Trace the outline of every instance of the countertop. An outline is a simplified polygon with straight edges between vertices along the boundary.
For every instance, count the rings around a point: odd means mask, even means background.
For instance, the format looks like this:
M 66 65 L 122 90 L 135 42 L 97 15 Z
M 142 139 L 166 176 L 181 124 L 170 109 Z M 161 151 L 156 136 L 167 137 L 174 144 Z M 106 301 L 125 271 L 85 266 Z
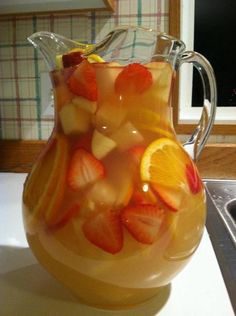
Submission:
M 0 274 L 0 316 L 67 316 L 81 315 L 98 316 L 106 315 L 123 316 L 135 315 L 140 316 L 151 316 L 155 315 L 162 316 L 234 316 L 234 314 L 215 254 L 206 229 L 201 243 L 195 254 L 187 266 L 160 295 L 145 303 L 132 309 L 120 311 L 107 311 L 86 306 L 80 303 L 61 285 L 48 274 L 37 262 L 29 248 L 24 233 L 21 212 L 21 199 L 23 183 L 27 174 L 7 173 L 0 173 Z

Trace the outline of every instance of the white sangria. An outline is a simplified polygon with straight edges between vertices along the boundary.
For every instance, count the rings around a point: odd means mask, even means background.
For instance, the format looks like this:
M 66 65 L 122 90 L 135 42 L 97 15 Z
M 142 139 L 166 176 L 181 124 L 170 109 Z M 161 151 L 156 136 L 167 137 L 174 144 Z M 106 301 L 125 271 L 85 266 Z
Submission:
M 171 93 L 176 71 L 167 60 L 157 60 L 144 64 L 135 62 L 127 65 L 121 65 L 116 62 L 104 62 L 97 54 L 86 58 L 79 49 L 60 56 L 60 67 L 50 73 L 54 87 L 56 121 L 52 135 L 29 175 L 25 184 L 23 198 L 24 221 L 28 242 L 39 262 L 57 279 L 68 287 L 82 301 L 91 305 L 111 308 L 134 305 L 144 301 L 156 294 L 162 286 L 166 286 L 186 264 L 198 246 L 203 232 L 205 221 L 205 194 L 203 185 L 195 165 L 176 138 L 171 119 Z

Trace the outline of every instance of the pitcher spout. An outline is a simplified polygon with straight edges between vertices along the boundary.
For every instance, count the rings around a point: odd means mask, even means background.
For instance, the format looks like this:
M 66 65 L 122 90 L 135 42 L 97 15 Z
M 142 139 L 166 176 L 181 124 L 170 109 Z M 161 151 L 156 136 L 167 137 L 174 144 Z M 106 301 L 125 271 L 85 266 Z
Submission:
M 27 38 L 32 45 L 39 50 L 47 65 L 49 72 L 57 68 L 58 68 L 58 56 L 65 54 L 74 49 L 86 49 L 87 45 L 76 42 L 65 37 L 51 32 L 41 31 L 42 32 L 37 32 L 33 34 Z

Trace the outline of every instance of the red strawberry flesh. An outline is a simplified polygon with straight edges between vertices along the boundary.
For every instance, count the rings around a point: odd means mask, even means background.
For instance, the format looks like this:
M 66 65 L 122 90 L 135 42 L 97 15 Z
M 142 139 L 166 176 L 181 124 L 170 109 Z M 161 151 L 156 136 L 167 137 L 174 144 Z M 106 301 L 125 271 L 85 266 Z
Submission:
M 164 211 L 157 206 L 149 205 L 136 205 L 138 206 L 128 207 L 123 210 L 121 216 L 122 222 L 123 224 L 134 238 L 139 242 L 146 244 L 153 244 L 157 240 L 161 225 L 163 221 L 164 215 Z
M 81 96 L 91 101 L 96 101 L 97 99 L 97 86 L 96 81 L 95 70 L 93 66 L 86 60 L 85 60 L 79 64 L 68 80 L 68 86 L 71 92 L 75 94 L 76 95 Z
M 186 167 L 186 174 L 187 180 L 190 190 L 193 194 L 197 194 L 202 188 L 202 183 L 197 170 L 192 161 L 191 163 L 187 164 Z
M 153 81 L 151 72 L 144 66 L 140 64 L 136 63 L 134 63 L 125 67 L 119 74 L 116 79 L 115 84 L 115 91 L 120 94 L 128 92 L 141 94 L 145 91 L 152 85 Z
M 74 190 L 78 190 L 85 187 L 89 184 L 94 182 L 100 178 L 104 177 L 105 172 L 103 164 L 98 160 L 90 153 L 82 148 L 78 148 L 80 149 L 76 149 L 72 156 L 67 177 L 70 188 Z
M 120 219 L 120 217 L 118 213 L 112 210 L 102 211 L 95 214 L 91 217 L 85 221 L 82 228 L 85 236 L 90 242 L 99 248 L 109 253 L 114 254 L 118 253 L 122 249 L 123 245 L 123 236 L 122 225 Z

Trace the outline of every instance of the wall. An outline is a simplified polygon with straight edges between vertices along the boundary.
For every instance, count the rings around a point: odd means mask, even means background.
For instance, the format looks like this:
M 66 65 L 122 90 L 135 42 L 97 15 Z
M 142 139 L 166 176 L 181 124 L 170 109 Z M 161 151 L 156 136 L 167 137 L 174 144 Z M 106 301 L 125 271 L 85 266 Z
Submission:
M 73 14 L 36 16 L 0 17 L 0 139 L 47 139 L 51 132 L 53 125 L 53 119 L 41 119 L 40 73 L 46 70 L 44 63 L 36 51 L 27 41 L 27 37 L 33 33 L 41 30 L 54 32 L 82 42 L 88 42 L 92 43 L 100 40 L 113 28 L 118 25 L 123 24 L 140 25 L 168 32 L 168 0 L 118 0 L 116 12 L 112 14 L 106 11 L 93 13 L 85 13 Z

